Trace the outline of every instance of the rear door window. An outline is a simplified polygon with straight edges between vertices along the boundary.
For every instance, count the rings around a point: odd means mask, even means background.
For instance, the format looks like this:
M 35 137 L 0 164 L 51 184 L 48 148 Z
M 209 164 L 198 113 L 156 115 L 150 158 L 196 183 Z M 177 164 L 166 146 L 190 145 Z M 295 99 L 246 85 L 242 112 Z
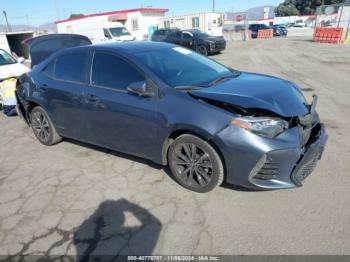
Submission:
M 83 53 L 75 53 L 73 54 L 69 54 L 61 56 L 56 59 L 55 68 L 54 78 L 60 80 L 74 82 L 83 83 L 85 82 L 86 74 L 85 75 L 86 69 L 86 65 L 88 57 L 87 54 Z
M 131 83 L 136 82 L 143 81 L 144 77 L 140 73 L 140 72 L 124 60 L 112 54 L 100 52 L 96 52 L 94 56 L 92 69 L 91 84 L 97 86 L 106 87 L 119 90 L 126 90 Z

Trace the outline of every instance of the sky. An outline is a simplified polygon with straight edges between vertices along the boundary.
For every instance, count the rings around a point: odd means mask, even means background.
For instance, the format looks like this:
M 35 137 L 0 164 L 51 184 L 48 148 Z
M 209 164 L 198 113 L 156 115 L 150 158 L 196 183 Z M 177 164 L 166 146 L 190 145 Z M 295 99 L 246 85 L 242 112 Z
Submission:
M 168 15 L 180 15 L 207 11 L 211 11 L 212 7 L 212 0 L 0 0 L 0 24 L 4 24 L 5 20 L 2 11 L 6 11 L 8 18 L 10 24 L 28 24 L 37 26 L 41 24 L 67 18 L 72 13 L 81 13 L 86 14 L 144 7 L 165 8 L 169 9 Z M 265 0 L 261 1 L 255 0 L 216 0 L 216 11 L 244 11 L 252 7 L 264 5 L 277 5 L 283 0 Z

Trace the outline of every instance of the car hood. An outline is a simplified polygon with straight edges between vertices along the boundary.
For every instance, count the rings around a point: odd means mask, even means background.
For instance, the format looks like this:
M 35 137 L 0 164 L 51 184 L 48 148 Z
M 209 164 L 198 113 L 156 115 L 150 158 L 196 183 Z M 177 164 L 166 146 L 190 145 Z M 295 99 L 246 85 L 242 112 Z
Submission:
M 211 37 L 206 37 L 202 39 L 205 40 L 212 42 L 224 42 L 224 38 L 223 37 L 215 36 L 209 36 Z
M 245 73 L 243 72 L 235 78 L 222 82 L 214 86 L 198 90 L 190 91 L 190 94 L 196 97 L 219 101 L 229 104 L 235 105 L 247 109 L 264 109 L 275 113 L 283 117 L 303 116 L 309 113 L 309 110 L 305 99 L 301 91 L 292 83 L 288 81 L 274 77 L 265 75 L 250 73 Z
M 29 71 L 29 68 L 25 66 L 20 63 L 14 63 L 16 64 L 12 64 L 0 66 L 0 80 L 5 79 L 11 77 L 17 77 Z

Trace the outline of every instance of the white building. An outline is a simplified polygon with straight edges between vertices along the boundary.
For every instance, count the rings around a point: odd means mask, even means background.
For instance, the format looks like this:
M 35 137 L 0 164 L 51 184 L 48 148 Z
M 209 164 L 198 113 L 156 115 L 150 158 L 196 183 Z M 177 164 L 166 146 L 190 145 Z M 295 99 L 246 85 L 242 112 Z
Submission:
M 87 25 L 90 24 L 95 26 L 97 24 L 101 24 L 101 31 L 103 24 L 117 22 L 123 24 L 130 33 L 138 40 L 142 40 L 147 39 L 149 34 L 157 27 L 159 18 L 164 17 L 168 9 L 154 8 L 139 8 L 137 9 L 132 9 L 101 13 L 91 14 L 76 18 L 57 21 L 55 22 L 57 26 L 57 31 L 60 33 L 74 33 L 79 34 L 79 30 L 75 31 L 74 28 L 79 28 L 79 25 L 83 24 Z
M 209 13 L 204 13 L 194 14 L 179 16 L 167 17 L 159 18 L 159 22 L 158 27 L 161 28 L 178 28 L 182 30 L 189 29 L 198 29 L 211 35 L 222 36 L 223 22 L 223 15 L 220 13 L 213 13 L 207 12 Z

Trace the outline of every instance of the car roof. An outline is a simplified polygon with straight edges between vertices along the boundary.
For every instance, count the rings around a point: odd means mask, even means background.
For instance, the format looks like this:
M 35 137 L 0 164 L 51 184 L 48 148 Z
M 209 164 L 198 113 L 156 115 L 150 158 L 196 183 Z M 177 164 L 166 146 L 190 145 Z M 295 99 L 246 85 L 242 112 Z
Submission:
M 106 50 L 117 51 L 121 53 L 132 53 L 145 51 L 152 50 L 156 50 L 175 47 L 176 45 L 168 43 L 163 42 L 133 41 L 132 42 L 116 43 L 112 43 L 93 45 L 88 46 L 76 47 L 77 48 L 82 48 L 101 49 Z
M 198 29 L 188 29 L 186 30 L 181 30 L 184 32 L 197 33 L 201 33 L 202 31 Z
M 152 50 L 169 49 L 177 46 L 169 43 L 161 42 L 157 42 L 135 41 L 131 42 L 115 43 L 109 43 L 90 45 L 80 46 L 69 48 L 64 49 L 57 52 L 54 57 L 56 57 L 73 52 L 77 51 L 86 50 L 95 50 L 108 51 L 115 52 L 121 54 L 128 54 L 135 53 Z

